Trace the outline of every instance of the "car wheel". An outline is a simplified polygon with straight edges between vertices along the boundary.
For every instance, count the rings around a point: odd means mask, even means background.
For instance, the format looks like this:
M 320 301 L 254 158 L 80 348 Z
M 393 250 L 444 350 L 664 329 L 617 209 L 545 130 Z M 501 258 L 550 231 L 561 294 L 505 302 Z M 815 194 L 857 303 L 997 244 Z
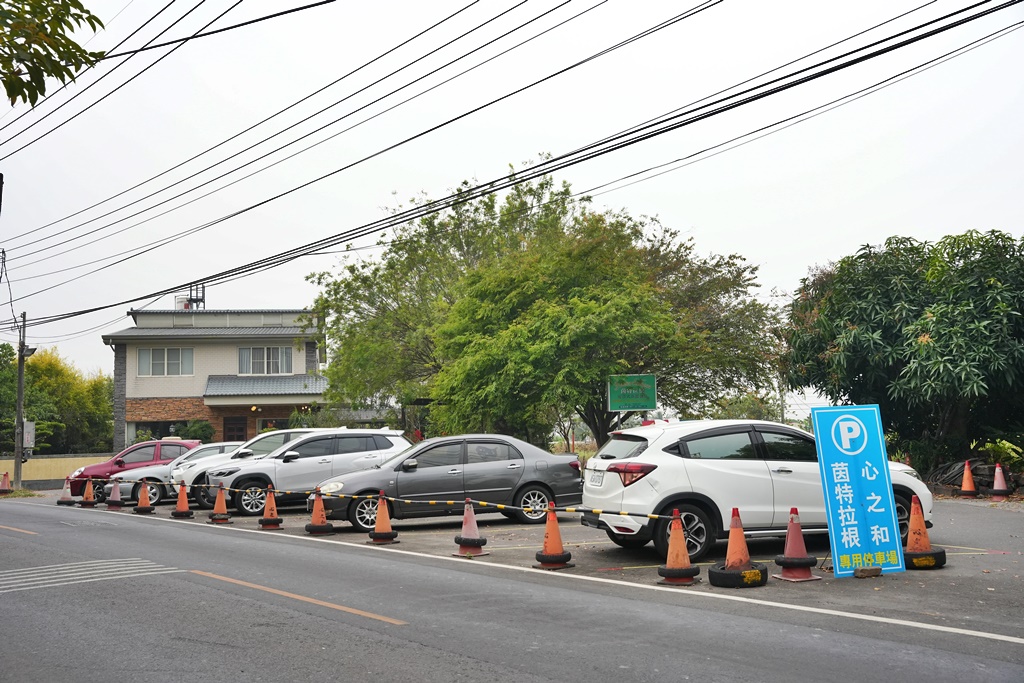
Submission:
M 704 511 L 693 505 L 684 504 L 673 507 L 679 510 L 686 537 L 688 555 L 692 563 L 697 561 L 705 556 L 717 538 L 717 533 L 714 525 Z M 654 531 L 654 544 L 657 551 L 664 559 L 668 556 L 668 549 L 670 525 L 671 520 L 667 518 L 657 520 Z M 659 515 L 671 515 L 672 508 L 660 512 Z
M 138 502 L 142 486 L 146 485 L 148 490 L 149 506 L 156 506 L 163 498 L 163 487 L 155 482 L 146 481 L 135 486 L 132 493 L 132 499 Z
M 628 536 L 617 534 L 609 530 L 606 530 L 607 535 L 612 542 L 618 546 L 627 549 L 638 549 L 648 545 L 649 539 L 636 538 L 635 536 Z
M 93 480 L 93 495 L 96 503 L 103 503 L 107 498 L 104 488 L 108 482 L 103 480 Z
M 541 523 L 545 520 L 547 507 L 553 498 L 546 488 L 536 485 L 524 487 L 517 495 L 514 506 L 532 508 L 532 512 L 517 510 L 514 513 L 517 520 L 522 523 L 531 524 Z
M 235 493 L 235 506 L 239 513 L 244 516 L 254 516 L 262 514 L 266 506 L 267 495 L 266 486 L 263 482 L 250 480 L 239 484 Z
M 213 509 L 215 502 L 215 494 L 208 485 L 208 479 L 205 475 L 197 478 L 192 485 L 193 497 L 200 509 L 208 510 Z
M 368 533 L 375 530 L 378 505 L 378 500 L 375 498 L 358 498 L 350 504 L 348 512 L 348 519 L 357 532 Z
M 906 545 L 909 532 L 909 524 L 911 507 L 911 503 L 905 497 L 900 494 L 894 494 L 895 504 L 899 529 L 902 544 Z

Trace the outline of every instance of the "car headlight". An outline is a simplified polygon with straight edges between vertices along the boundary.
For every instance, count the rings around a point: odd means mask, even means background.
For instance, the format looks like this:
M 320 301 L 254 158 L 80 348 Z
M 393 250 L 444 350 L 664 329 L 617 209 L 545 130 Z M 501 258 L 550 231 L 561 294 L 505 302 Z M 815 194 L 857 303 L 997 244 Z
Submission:
M 916 479 L 921 480 L 921 477 L 917 471 L 913 469 L 908 469 L 903 471 L 908 475 L 911 476 Z
M 320 487 L 321 493 L 326 494 L 331 494 L 339 492 L 343 489 L 343 483 L 339 482 L 332 482 Z
M 71 474 L 71 478 L 75 478 L 82 474 L 83 473 L 85 468 L 81 467 L 77 469 Z
M 180 472 L 185 471 L 194 467 L 199 463 L 193 462 L 192 463 L 188 463 L 184 464 L 179 468 L 175 472 Z
M 210 473 L 210 476 L 215 477 L 221 478 L 226 477 L 238 472 L 241 468 L 230 468 L 216 471 Z

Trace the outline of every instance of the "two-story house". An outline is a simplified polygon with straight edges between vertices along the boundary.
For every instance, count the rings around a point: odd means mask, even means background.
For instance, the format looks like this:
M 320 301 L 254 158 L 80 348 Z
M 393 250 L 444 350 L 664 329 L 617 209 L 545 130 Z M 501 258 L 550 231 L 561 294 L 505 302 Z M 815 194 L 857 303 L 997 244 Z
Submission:
M 134 441 L 137 430 L 148 429 L 157 437 L 171 435 L 171 425 L 190 420 L 208 420 L 215 428 L 214 440 L 247 440 L 266 428 L 284 427 L 293 411 L 307 409 L 312 403 L 321 401 L 328 381 L 318 374 L 317 346 L 313 333 L 305 331 L 297 319 L 308 312 L 298 309 L 272 310 L 213 310 L 190 308 L 187 300 L 179 299 L 174 310 L 129 310 L 136 326 L 101 336 L 114 351 L 114 449 L 118 451 Z

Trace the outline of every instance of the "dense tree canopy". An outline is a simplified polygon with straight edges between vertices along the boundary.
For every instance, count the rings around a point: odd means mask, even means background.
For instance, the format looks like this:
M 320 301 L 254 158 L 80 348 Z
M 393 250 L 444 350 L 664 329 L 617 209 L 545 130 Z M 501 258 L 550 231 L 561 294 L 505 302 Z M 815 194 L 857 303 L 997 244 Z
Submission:
M 767 337 L 769 309 L 751 298 L 755 269 L 737 256 L 697 256 L 694 245 L 650 219 L 635 219 L 624 213 L 596 213 L 563 186 L 546 179 L 518 186 L 500 200 L 492 195 L 403 227 L 385 246 L 381 258 L 348 262 L 337 276 L 324 272 L 311 277 L 323 289 L 314 308 L 325 324 L 330 348 L 330 399 L 361 405 L 405 403 L 417 398 L 436 399 L 430 410 L 436 428 L 445 431 L 487 431 L 517 434 L 543 444 L 559 419 L 576 411 L 602 443 L 616 416 L 605 411 L 605 387 L 609 374 L 657 373 L 660 403 L 687 415 L 705 415 L 722 393 L 772 383 L 775 346 Z
M 0 75 L 8 98 L 12 104 L 19 100 L 35 104 L 46 91 L 46 78 L 55 78 L 64 83 L 75 78 L 80 71 L 96 63 L 104 53 L 88 51 L 71 38 L 71 34 L 80 27 L 87 26 L 94 31 L 103 27 L 103 23 L 77 0 L 0 0 Z
M 868 246 L 805 279 L 790 309 L 788 374 L 792 387 L 812 387 L 836 402 L 880 405 L 886 426 L 905 439 L 931 443 L 943 448 L 961 448 L 971 440 L 1007 430 L 1020 430 L 1024 363 L 1024 242 L 1004 233 L 971 231 L 929 243 L 901 237 L 890 238 L 882 248 Z
M 109 452 L 112 444 L 113 381 L 110 377 L 99 374 L 87 377 L 61 358 L 54 349 L 42 349 L 26 360 L 25 375 L 25 419 L 36 423 L 36 452 L 55 453 Z M 17 354 L 10 344 L 1 344 L 0 349 L 0 449 L 7 452 L 13 451 L 17 384 Z

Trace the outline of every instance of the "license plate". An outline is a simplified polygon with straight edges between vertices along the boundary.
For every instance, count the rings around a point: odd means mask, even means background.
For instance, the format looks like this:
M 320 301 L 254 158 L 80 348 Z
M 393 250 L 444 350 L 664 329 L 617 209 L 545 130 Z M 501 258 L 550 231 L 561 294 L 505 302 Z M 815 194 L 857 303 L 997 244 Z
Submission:
M 596 486 L 601 486 L 603 482 L 605 471 L 601 470 L 591 471 L 589 482 L 590 484 Z

